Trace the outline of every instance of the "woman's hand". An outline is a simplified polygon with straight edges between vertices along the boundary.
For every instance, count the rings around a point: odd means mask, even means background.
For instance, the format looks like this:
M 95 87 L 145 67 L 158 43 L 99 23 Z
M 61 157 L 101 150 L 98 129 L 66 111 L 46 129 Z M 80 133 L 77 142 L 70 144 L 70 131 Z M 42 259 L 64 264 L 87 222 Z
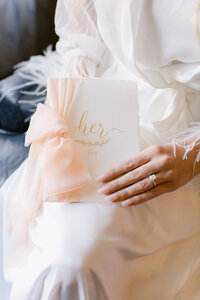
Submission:
M 187 159 L 183 160 L 184 149 L 180 146 L 176 146 L 176 156 L 174 156 L 174 151 L 172 143 L 162 146 L 150 146 L 140 153 L 126 161 L 123 162 L 117 166 L 112 168 L 102 175 L 97 178 L 97 182 L 103 183 L 103 187 L 98 190 L 98 193 L 106 195 L 106 199 L 111 202 L 115 202 L 122 201 L 122 205 L 127 206 L 136 205 L 152 199 L 158 196 L 168 192 L 174 191 L 191 180 L 193 176 L 200 172 L 199 163 L 195 168 L 195 173 L 193 173 L 194 169 L 194 164 L 197 153 L 197 149 L 194 149 L 189 152 Z M 156 174 L 155 187 L 153 182 L 149 177 L 151 174 Z

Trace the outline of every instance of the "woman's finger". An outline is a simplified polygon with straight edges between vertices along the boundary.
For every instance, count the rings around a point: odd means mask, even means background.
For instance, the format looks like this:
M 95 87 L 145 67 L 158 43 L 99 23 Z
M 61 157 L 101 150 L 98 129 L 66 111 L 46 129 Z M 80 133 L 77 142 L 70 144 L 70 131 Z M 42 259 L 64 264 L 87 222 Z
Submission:
M 134 196 L 139 195 L 139 196 L 145 192 L 151 190 L 155 189 L 155 188 L 161 184 L 162 184 L 168 180 L 168 176 L 167 172 L 162 172 L 164 173 L 160 173 L 156 174 L 156 180 L 155 178 L 156 187 L 154 188 L 154 185 L 151 179 L 148 177 L 128 187 L 114 193 L 106 197 L 106 200 L 110 202 L 117 202 L 126 200 L 131 199 L 133 199 Z
M 128 160 L 122 162 L 116 166 L 112 168 L 111 168 L 102 175 L 97 178 L 97 182 L 100 182 L 104 183 L 112 180 L 140 166 L 149 162 L 151 158 L 150 157 L 148 152 L 147 151 L 143 151 L 137 155 L 128 159 Z
M 127 206 L 138 205 L 145 202 L 153 199 L 165 193 L 169 192 L 173 190 L 171 186 L 171 182 L 165 182 L 155 187 L 140 194 L 135 195 L 132 197 L 122 202 L 122 206 Z
M 147 163 L 123 175 L 122 176 L 107 183 L 97 191 L 100 194 L 105 194 L 107 195 L 122 189 L 143 179 L 156 172 L 158 172 L 157 167 L 157 165 L 153 162 L 155 161 L 151 161 Z

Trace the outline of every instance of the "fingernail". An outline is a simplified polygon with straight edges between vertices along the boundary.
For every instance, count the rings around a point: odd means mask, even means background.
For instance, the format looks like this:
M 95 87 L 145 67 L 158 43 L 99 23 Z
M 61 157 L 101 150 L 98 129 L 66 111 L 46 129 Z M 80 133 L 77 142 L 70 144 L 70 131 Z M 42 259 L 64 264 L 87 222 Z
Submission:
M 105 200 L 109 202 L 113 202 L 115 198 L 114 196 L 110 195 L 108 196 L 107 197 L 106 195 Z
M 98 194 L 105 194 L 108 190 L 108 188 L 106 187 L 101 187 L 103 188 L 99 188 L 97 191 Z
M 104 181 L 106 179 L 106 175 L 104 174 L 96 178 L 96 181 L 99 182 Z
M 127 200 L 128 201 L 124 201 L 120 204 L 124 207 L 126 207 L 130 205 L 131 203 L 131 201 Z

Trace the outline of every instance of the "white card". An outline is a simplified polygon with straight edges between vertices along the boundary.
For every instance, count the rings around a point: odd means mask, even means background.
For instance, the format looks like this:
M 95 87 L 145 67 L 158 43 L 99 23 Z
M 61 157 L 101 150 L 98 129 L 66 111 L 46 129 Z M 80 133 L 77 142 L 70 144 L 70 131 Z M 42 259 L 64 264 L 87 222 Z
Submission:
M 139 150 L 138 133 L 138 107 L 136 83 L 134 81 L 96 78 L 81 78 L 80 86 L 71 107 L 67 118 L 67 122 L 70 134 L 76 144 L 80 154 L 88 169 L 92 178 L 91 186 L 81 189 L 81 202 L 105 202 L 104 196 L 97 194 L 97 189 L 101 186 L 96 181 L 96 177 L 103 174 L 105 171 L 136 154 Z

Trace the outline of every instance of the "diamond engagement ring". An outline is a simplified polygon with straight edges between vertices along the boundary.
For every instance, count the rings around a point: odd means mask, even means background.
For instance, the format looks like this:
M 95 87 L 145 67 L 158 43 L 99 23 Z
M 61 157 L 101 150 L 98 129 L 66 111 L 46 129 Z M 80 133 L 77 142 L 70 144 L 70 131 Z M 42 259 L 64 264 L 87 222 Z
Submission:
M 149 178 L 153 184 L 153 187 L 157 186 L 156 185 L 155 178 L 156 180 L 156 176 L 157 175 L 153 174 L 149 176 Z

